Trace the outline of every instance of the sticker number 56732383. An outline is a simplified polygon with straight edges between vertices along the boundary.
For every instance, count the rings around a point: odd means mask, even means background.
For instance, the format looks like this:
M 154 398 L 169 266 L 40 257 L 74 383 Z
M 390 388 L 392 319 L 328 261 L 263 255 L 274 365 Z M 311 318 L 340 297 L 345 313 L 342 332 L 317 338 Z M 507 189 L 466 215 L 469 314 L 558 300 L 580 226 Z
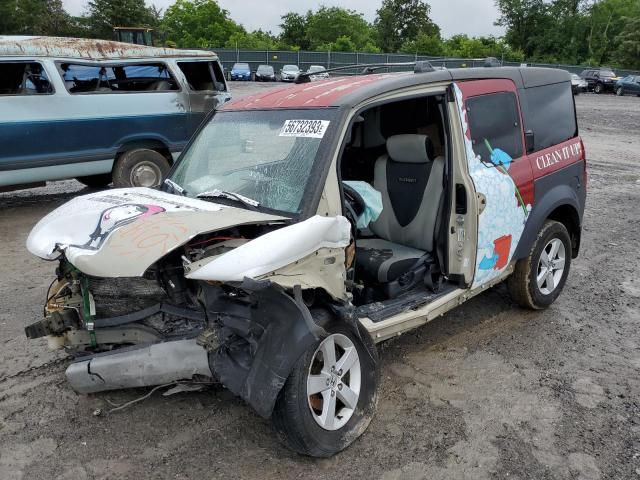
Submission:
M 286 120 L 278 136 L 316 138 L 323 138 L 330 121 L 326 120 Z

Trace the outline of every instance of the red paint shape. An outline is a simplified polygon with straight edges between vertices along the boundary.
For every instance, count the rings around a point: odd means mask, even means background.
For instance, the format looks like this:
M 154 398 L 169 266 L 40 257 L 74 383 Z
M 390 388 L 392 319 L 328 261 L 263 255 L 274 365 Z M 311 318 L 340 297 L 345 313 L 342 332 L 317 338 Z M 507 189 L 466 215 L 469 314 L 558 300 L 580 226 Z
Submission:
M 507 264 L 509 257 L 512 239 L 512 235 L 508 234 L 494 240 L 494 253 L 498 255 L 498 258 L 494 266 L 494 270 L 499 270 L 505 267 Z

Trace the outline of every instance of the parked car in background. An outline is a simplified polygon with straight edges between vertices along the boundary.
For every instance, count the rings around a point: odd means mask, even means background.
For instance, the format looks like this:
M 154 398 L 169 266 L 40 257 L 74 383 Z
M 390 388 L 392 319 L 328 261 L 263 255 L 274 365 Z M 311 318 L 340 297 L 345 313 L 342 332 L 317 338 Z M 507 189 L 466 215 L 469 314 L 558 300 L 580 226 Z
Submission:
M 578 95 L 579 93 L 586 92 L 588 87 L 586 80 L 582 79 L 579 75 L 575 74 L 571 74 L 572 91 L 574 95 Z
M 329 78 L 329 74 L 324 66 L 316 65 L 311 65 L 307 71 L 306 73 L 310 75 L 311 80 L 320 79 L 324 79 Z
M 251 71 L 248 63 L 235 63 L 232 68 L 230 74 L 230 79 L 233 81 L 239 80 L 242 81 L 251 81 L 252 77 Z
M 635 94 L 640 97 L 640 75 L 636 76 L 632 75 L 629 75 L 617 81 L 615 85 L 615 93 L 620 96 L 627 94 Z
M 301 71 L 297 65 L 285 65 L 281 70 L 280 74 L 281 78 L 281 81 L 286 82 L 291 82 L 295 81 L 298 76 L 301 72 Z
M 91 187 L 105 186 L 112 182 L 117 187 L 158 185 L 207 113 L 231 98 L 216 53 L 160 48 L 99 40 L 47 37 L 22 37 L 0 36 L 0 181 L 0 189 L 24 188 L 51 180 L 74 178 Z
M 605 92 L 613 92 L 616 81 L 620 78 L 609 68 L 601 67 L 602 68 L 585 69 L 580 75 L 587 83 L 587 89 L 592 91 L 597 94 Z
M 255 76 L 255 81 L 276 81 L 275 72 L 273 66 L 269 65 L 259 65 L 256 71 Z

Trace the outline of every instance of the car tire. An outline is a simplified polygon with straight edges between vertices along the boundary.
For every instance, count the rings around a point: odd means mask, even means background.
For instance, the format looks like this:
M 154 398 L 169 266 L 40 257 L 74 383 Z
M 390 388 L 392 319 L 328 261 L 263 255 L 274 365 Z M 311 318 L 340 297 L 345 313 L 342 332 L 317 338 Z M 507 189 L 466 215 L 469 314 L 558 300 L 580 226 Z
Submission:
M 76 180 L 77 180 L 88 187 L 93 188 L 102 188 L 108 186 L 112 181 L 112 175 L 109 173 L 105 174 L 100 174 L 81 177 L 77 177 Z
M 377 387 L 379 379 L 377 351 L 367 332 L 361 327 L 356 331 L 345 323 L 334 322 L 324 327 L 329 335 L 307 350 L 297 361 L 278 397 L 272 416 L 272 423 L 282 441 L 290 448 L 298 453 L 315 457 L 329 457 L 345 449 L 366 430 L 374 414 L 377 402 Z M 357 362 L 339 376 L 324 364 L 324 352 L 333 351 L 337 360 L 334 366 L 340 367 L 340 361 L 346 358 L 347 349 L 350 355 L 357 354 Z M 320 388 L 319 393 L 309 395 L 309 387 L 315 390 Z M 312 376 L 317 383 L 312 384 Z M 357 393 L 355 402 L 353 392 Z M 346 399 L 354 403 L 348 404 Z
M 572 255 L 571 239 L 565 226 L 558 221 L 547 220 L 540 231 L 527 258 L 517 261 L 514 272 L 507 280 L 508 289 L 513 299 L 520 305 L 526 308 L 537 310 L 546 308 L 552 304 L 560 294 L 564 286 L 569 272 Z
M 168 172 L 170 168 L 169 162 L 165 156 L 154 150 L 141 148 L 131 150 L 124 153 L 117 159 L 113 171 L 113 181 L 114 187 L 155 187 L 161 184 L 164 177 Z
M 619 96 L 623 96 L 624 94 L 623 88 L 622 87 L 618 87 L 616 90 L 616 95 Z
M 603 85 L 599 83 L 597 83 L 594 87 L 594 93 L 599 94 L 603 92 Z

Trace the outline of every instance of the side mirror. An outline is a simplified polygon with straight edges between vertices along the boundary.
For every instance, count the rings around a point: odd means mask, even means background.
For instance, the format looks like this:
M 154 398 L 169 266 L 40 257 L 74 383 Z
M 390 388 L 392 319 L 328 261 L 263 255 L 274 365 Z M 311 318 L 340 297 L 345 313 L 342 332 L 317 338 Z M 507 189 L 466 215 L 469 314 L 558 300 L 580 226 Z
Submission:
M 531 130 L 526 130 L 525 133 L 525 143 L 526 153 L 528 154 L 534 151 L 535 146 L 534 137 L 534 132 Z

